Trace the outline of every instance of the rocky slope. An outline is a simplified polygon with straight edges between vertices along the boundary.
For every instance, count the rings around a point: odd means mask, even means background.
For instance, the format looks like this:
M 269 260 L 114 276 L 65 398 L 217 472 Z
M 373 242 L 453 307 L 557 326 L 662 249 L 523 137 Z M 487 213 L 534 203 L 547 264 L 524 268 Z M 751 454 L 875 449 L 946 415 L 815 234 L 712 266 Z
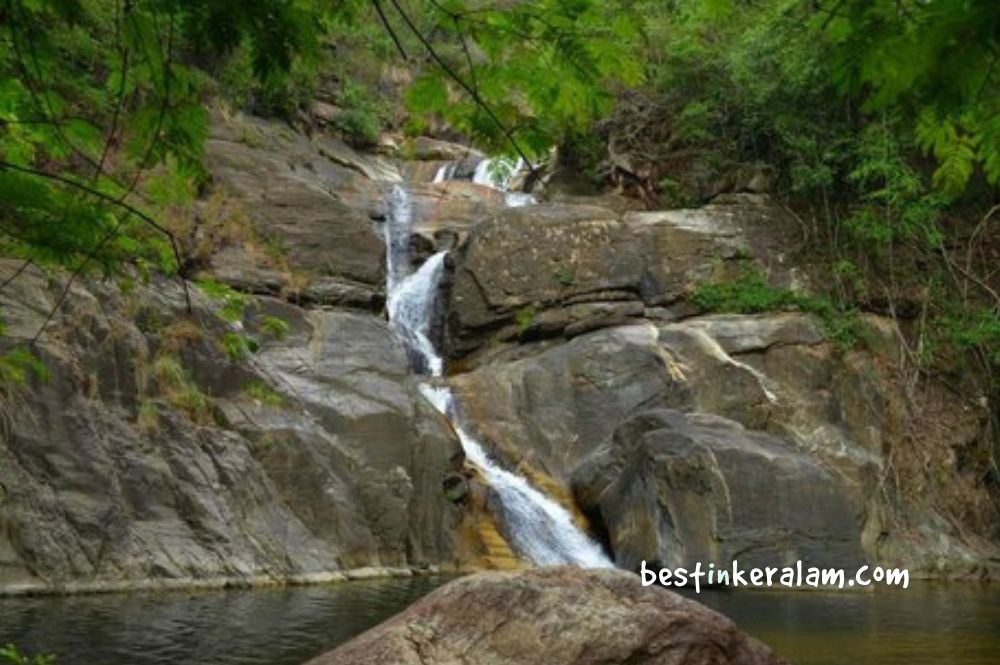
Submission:
M 176 584 L 330 578 L 340 571 L 373 567 L 407 570 L 451 560 L 453 549 L 448 533 L 453 514 L 439 487 L 460 448 L 443 422 L 418 398 L 409 376 L 405 352 L 378 317 L 343 311 L 307 311 L 262 298 L 259 311 L 282 315 L 292 326 L 285 340 L 266 342 L 252 361 L 232 362 L 216 344 L 221 331 L 210 301 L 195 292 L 194 321 L 185 316 L 179 286 L 158 282 L 125 296 L 99 284 L 75 288 L 69 303 L 40 340 L 38 350 L 52 376 L 8 407 L 0 467 L 0 580 L 8 590 L 43 588 L 112 588 L 159 581 Z M 4 299 L 12 337 L 24 339 L 35 332 L 58 292 L 45 276 L 32 274 Z
M 703 560 L 810 561 L 818 565 L 849 566 L 863 560 L 909 567 L 915 575 L 979 576 L 995 574 L 998 548 L 988 538 L 991 499 L 975 479 L 962 475 L 961 457 L 977 447 L 988 417 L 982 405 L 930 383 L 911 398 L 899 382 L 900 334 L 892 320 L 871 316 L 862 319 L 864 343 L 844 352 L 829 340 L 821 321 L 805 314 L 705 315 L 687 300 L 694 284 L 714 276 L 735 274 L 749 261 L 763 268 L 775 284 L 800 289 L 807 276 L 794 265 L 799 236 L 794 218 L 763 196 L 729 195 L 702 209 L 645 213 L 556 204 L 500 213 L 477 226 L 457 256 L 447 315 L 449 346 L 462 372 L 450 379 L 475 430 L 509 464 L 572 486 L 576 501 L 602 532 L 619 565 L 634 568 L 642 558 L 677 565 Z M 901 467 L 907 457 L 942 469 L 937 483 Z M 955 523 L 959 514 L 972 515 L 970 529 Z M 946 486 L 960 487 L 958 502 Z
M 704 607 L 659 587 L 642 587 L 637 576 L 620 571 L 582 571 L 568 567 L 511 573 L 484 573 L 457 580 L 434 592 L 400 614 L 325 655 L 310 661 L 310 665 L 432 665 L 465 662 L 471 652 L 480 665 L 627 665 L 761 665 L 782 663 L 764 645 L 738 631 L 730 620 Z
M 207 148 L 216 191 L 201 209 L 192 232 L 192 269 L 251 296 L 237 325 L 218 318 L 222 303 L 194 288 L 190 315 L 179 284 L 159 279 L 127 289 L 95 281 L 79 281 L 36 345 L 52 376 L 6 398 L 0 456 L 0 587 L 6 591 L 302 580 L 447 567 L 510 567 L 517 563 L 490 511 L 491 495 L 465 466 L 454 433 L 418 394 L 403 349 L 384 321 L 384 223 L 390 185 L 405 182 L 416 214 L 415 254 L 451 248 L 438 328 L 453 387 L 469 424 L 508 467 L 517 469 L 580 513 L 624 568 L 646 559 L 679 564 L 699 559 L 795 560 L 844 566 L 863 559 L 905 566 L 927 575 L 990 575 L 1000 556 L 985 527 L 993 515 L 983 489 L 962 476 L 961 459 L 983 433 L 984 410 L 946 390 L 926 386 L 917 409 L 898 384 L 898 334 L 890 320 L 868 318 L 868 346 L 844 353 L 829 341 L 818 320 L 788 312 L 750 316 L 704 315 L 688 301 L 693 284 L 755 260 L 778 285 L 799 286 L 806 278 L 796 266 L 798 223 L 764 196 L 728 196 L 702 209 L 636 213 L 609 196 L 559 201 L 506 211 L 501 194 L 469 182 L 430 183 L 440 165 L 465 155 L 463 147 L 425 140 L 394 154 L 361 154 L 320 132 L 310 138 L 280 124 L 219 113 Z M 30 271 L 1 292 L 8 347 L 28 342 L 42 325 L 66 277 Z M 948 483 L 916 482 L 899 461 L 908 445 Z M 255 354 L 226 346 L 244 334 L 260 344 Z

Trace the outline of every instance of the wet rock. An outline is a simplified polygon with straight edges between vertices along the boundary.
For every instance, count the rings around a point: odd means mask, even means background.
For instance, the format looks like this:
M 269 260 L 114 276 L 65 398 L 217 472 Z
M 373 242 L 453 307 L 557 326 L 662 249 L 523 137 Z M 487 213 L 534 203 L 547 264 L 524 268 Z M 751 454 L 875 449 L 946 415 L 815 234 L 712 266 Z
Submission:
M 414 232 L 424 238 L 436 240 L 439 234 L 453 234 L 456 240 L 450 244 L 456 245 L 465 239 L 472 228 L 478 223 L 503 209 L 505 205 L 503 194 L 497 190 L 465 180 L 449 180 L 444 182 L 432 184 L 412 185 L 410 189 L 414 218 Z
M 442 484 L 443 490 L 447 499 L 453 503 L 459 503 L 463 501 L 470 491 L 468 479 L 464 475 L 457 473 L 452 473 L 445 478 Z
M 455 581 L 433 592 L 397 616 L 332 651 L 310 661 L 309 665 L 442 665 L 472 660 L 482 665 L 766 665 L 782 663 L 766 646 L 739 631 L 728 618 L 660 587 L 642 587 L 637 576 L 621 571 L 552 568 L 511 573 L 482 573 Z
M 560 480 L 568 480 L 572 470 L 613 432 L 616 425 L 637 409 L 652 406 L 684 406 L 692 404 L 689 391 L 670 370 L 671 359 L 659 346 L 656 327 L 649 325 L 632 325 L 589 333 L 529 357 L 510 362 L 499 362 L 449 379 L 468 422 L 492 452 L 513 467 L 520 462 L 527 463 Z
M 414 138 L 410 145 L 410 155 L 413 159 L 421 161 L 432 161 L 453 162 L 462 160 L 470 157 L 482 159 L 482 153 L 466 145 L 445 141 L 424 136 Z

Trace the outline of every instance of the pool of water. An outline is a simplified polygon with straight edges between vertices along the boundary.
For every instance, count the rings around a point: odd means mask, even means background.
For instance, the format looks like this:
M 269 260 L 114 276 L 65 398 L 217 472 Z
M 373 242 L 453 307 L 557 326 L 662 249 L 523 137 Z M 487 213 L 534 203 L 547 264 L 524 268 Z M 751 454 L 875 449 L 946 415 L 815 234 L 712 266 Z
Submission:
M 914 583 L 907 589 L 882 589 L 870 592 L 704 592 L 697 596 L 686 594 L 734 619 L 741 628 L 762 640 L 795 665 L 997 665 L 1000 661 L 1000 586 L 952 583 Z
M 412 578 L 356 581 L 324 586 L 225 591 L 151 592 L 63 597 L 14 598 L 0 599 L 0 644 L 13 643 L 25 654 L 53 654 L 57 665 L 298 665 L 392 616 L 449 578 L 416 577 Z
M 13 641 L 26 653 L 55 654 L 57 665 L 299 665 L 394 614 L 448 579 L 420 577 L 352 582 L 328 586 L 230 591 L 178 592 L 0 599 L 0 644 Z M 769 644 L 795 665 L 995 665 L 1000 662 L 1000 586 L 918 583 L 905 590 L 885 590 L 871 593 L 843 592 L 706 592 L 690 596 L 734 618 L 741 627 Z

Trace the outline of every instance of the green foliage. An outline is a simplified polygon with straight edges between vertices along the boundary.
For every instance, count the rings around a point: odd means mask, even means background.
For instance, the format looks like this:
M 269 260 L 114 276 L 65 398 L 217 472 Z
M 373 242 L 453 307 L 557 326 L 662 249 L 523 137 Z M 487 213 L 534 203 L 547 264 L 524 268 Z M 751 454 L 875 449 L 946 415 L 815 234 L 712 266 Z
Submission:
M 707 4 L 693 0 L 668 3 L 646 2 L 643 6 L 649 22 L 648 85 L 634 114 L 625 113 L 611 127 L 613 137 L 634 155 L 648 155 L 653 177 L 668 205 L 686 205 L 711 194 L 713 186 L 737 163 L 766 163 L 776 168 L 780 189 L 809 197 L 832 196 L 842 185 L 855 135 L 850 105 L 840 100 L 825 65 L 828 58 L 823 40 L 802 27 L 810 13 L 803 4 L 793 0 L 769 0 L 751 5 L 724 0 Z M 650 136 L 660 145 L 648 145 Z
M 200 424 L 212 424 L 216 422 L 215 408 L 210 398 L 201 391 L 191 378 L 178 357 L 170 353 L 160 353 L 152 363 L 152 376 L 159 392 L 171 406 L 186 413 L 193 422 Z M 158 415 L 155 410 L 155 405 L 147 405 L 143 402 L 140 406 L 138 417 L 140 427 L 153 428 L 158 422 Z
M 336 99 L 338 104 L 344 111 L 334 119 L 334 125 L 343 132 L 356 144 L 370 146 L 377 143 L 381 129 L 388 119 L 388 110 L 373 93 L 366 88 L 352 81 L 348 80 L 342 84 L 341 89 Z
M 266 336 L 280 341 L 286 338 L 290 330 L 290 327 L 287 321 L 279 317 L 269 315 L 263 317 L 260 326 L 261 333 Z
M 748 269 L 743 271 L 738 280 L 721 280 L 704 282 L 699 284 L 692 296 L 692 301 L 702 309 L 709 311 L 751 314 L 786 309 L 795 309 L 801 296 L 794 292 L 772 286 L 761 271 Z
M 148 399 L 144 399 L 139 402 L 136 421 L 139 428 L 145 431 L 153 431 L 159 426 L 159 411 L 155 401 Z
M 244 394 L 250 399 L 262 405 L 274 408 L 280 408 L 284 406 L 285 402 L 285 398 L 279 393 L 262 381 L 252 381 L 245 386 L 243 390 Z
M 241 325 L 247 308 L 257 303 L 252 297 L 237 291 L 230 286 L 212 279 L 201 279 L 196 282 L 199 289 L 212 299 L 221 302 L 221 306 L 217 311 L 219 317 L 228 322 Z M 227 331 L 218 340 L 218 344 L 232 361 L 238 361 L 259 350 L 259 343 L 253 337 L 237 331 Z M 262 322 L 261 331 L 265 334 L 279 339 L 287 333 L 287 323 L 276 317 L 267 316 Z
M 814 315 L 820 320 L 829 339 L 844 351 L 850 349 L 863 339 L 863 333 L 856 311 L 839 307 L 827 298 L 773 286 L 760 270 L 745 267 L 737 279 L 707 281 L 698 285 L 691 298 L 693 302 L 706 311 L 751 314 L 775 311 L 798 311 Z
M 223 335 L 219 341 L 220 345 L 227 355 L 232 361 L 238 361 L 259 350 L 259 345 L 257 341 L 251 337 L 237 332 L 228 332 Z
M 561 266 L 554 270 L 553 275 L 557 282 L 562 286 L 567 288 L 573 285 L 576 280 L 575 272 L 567 266 Z
M 187 384 L 188 380 L 187 373 L 180 361 L 176 356 L 169 354 L 162 354 L 155 358 L 152 367 L 153 376 L 162 390 L 170 390 L 180 388 Z
M 517 311 L 515 318 L 515 325 L 519 333 L 523 335 L 525 333 L 534 325 L 537 313 L 535 308 L 532 306 L 527 306 Z
M 994 310 L 986 309 L 977 309 L 955 315 L 945 315 L 939 323 L 946 341 L 964 349 L 982 349 L 986 354 L 993 365 L 1000 369 L 1000 313 Z
M 17 348 L 0 354 L 0 386 L 3 386 L 4 392 L 18 388 L 26 384 L 32 377 L 41 381 L 47 380 L 48 373 L 42 361 L 28 349 L 22 348 Z
M 68 4 L 48 1 L 8 3 L 0 61 L 0 226 L 5 231 L 4 252 L 43 264 L 96 266 L 107 272 L 117 271 L 123 263 L 142 259 L 171 271 L 178 268 L 172 256 L 165 262 L 166 230 L 126 207 L 144 174 L 157 165 L 168 161 L 188 178 L 201 176 L 202 145 L 207 132 L 207 114 L 201 103 L 206 78 L 175 58 L 184 37 L 178 32 L 183 16 L 169 13 L 171 5 L 129 3 L 125 11 L 95 0 Z
M 438 58 L 421 72 L 408 91 L 407 102 L 418 126 L 428 117 L 438 116 L 491 151 L 513 153 L 508 130 L 528 158 L 538 159 L 567 132 L 584 129 L 610 107 L 612 86 L 617 82 L 636 83 L 644 75 L 636 49 L 642 37 L 642 17 L 629 2 L 588 0 L 553 0 L 485 6 L 461 0 L 423 4 L 424 10 L 409 12 L 420 33 L 436 35 L 432 45 Z M 421 50 L 412 33 L 400 32 L 405 50 Z M 465 83 L 461 85 L 443 71 L 442 64 Z
M 796 0 L 768 0 L 750 5 L 736 0 L 683 1 L 646 4 L 653 44 L 650 79 L 674 106 L 672 140 L 680 144 L 726 143 L 724 153 L 753 155 L 781 168 L 792 191 L 835 193 L 836 184 L 852 160 L 852 138 L 871 121 L 887 114 L 896 118 L 895 135 L 907 144 L 914 143 L 936 159 L 932 183 L 939 194 L 949 199 L 961 195 L 979 171 L 993 184 L 1000 184 L 1000 74 L 995 66 L 1000 30 L 1000 6 L 989 0 L 823 0 L 813 3 Z
M 14 644 L 8 644 L 0 648 L 0 662 L 7 663 L 11 665 L 50 665 L 55 662 L 54 656 L 44 655 L 29 656 L 20 652 Z
M 213 299 L 221 302 L 221 307 L 218 311 L 218 315 L 224 320 L 231 322 L 241 322 L 247 308 L 254 302 L 252 298 L 235 290 L 230 286 L 213 279 L 199 279 L 196 283 L 200 290 Z
M 940 196 L 931 192 L 921 176 L 907 159 L 899 143 L 897 128 L 889 122 L 872 123 L 862 131 L 857 141 L 856 160 L 847 178 L 856 186 L 862 205 L 845 220 L 845 226 L 855 239 L 876 248 L 881 248 L 893 243 L 913 241 L 933 250 L 942 241 L 938 221 L 944 202 Z
M 1000 184 L 1000 88 L 995 63 L 1000 31 L 1000 5 L 990 0 L 936 0 L 932 2 L 885 0 L 850 0 L 824 3 L 826 11 L 836 7 L 835 13 L 814 18 L 834 47 L 831 71 L 841 90 L 865 100 L 864 110 L 905 109 L 916 121 L 916 133 L 922 147 L 937 159 L 933 182 L 941 193 L 952 198 L 962 193 L 979 167 L 991 184 Z

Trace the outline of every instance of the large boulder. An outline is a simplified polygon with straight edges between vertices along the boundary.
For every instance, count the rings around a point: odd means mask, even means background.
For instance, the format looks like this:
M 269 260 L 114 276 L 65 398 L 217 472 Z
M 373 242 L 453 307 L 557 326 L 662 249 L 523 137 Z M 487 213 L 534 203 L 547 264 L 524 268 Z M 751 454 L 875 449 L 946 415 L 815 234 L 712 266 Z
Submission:
M 706 414 L 686 414 L 666 409 L 642 412 L 619 426 L 607 444 L 594 452 L 573 474 L 574 492 L 586 513 L 598 516 L 606 531 L 617 566 L 637 570 L 642 560 L 671 567 L 693 567 L 698 561 L 727 565 L 736 558 L 745 566 L 791 565 L 800 559 L 806 566 L 849 567 L 864 561 L 860 540 L 864 507 L 853 501 L 836 476 L 791 443 L 765 433 L 748 431 L 733 421 Z
M 0 590 L 106 589 L 142 585 L 243 583 L 334 578 L 361 569 L 401 572 L 454 563 L 458 555 L 452 533 L 458 509 L 446 499 L 441 485 L 461 456 L 460 444 L 441 417 L 420 397 L 410 377 L 406 353 L 381 318 L 344 311 L 306 311 L 275 299 L 255 300 L 238 330 L 212 314 L 219 304 L 192 289 L 194 312 L 188 317 L 179 285 L 159 280 L 124 294 L 110 284 L 78 283 L 35 346 L 50 378 L 8 390 L 0 450 Z M 1 294 L 8 329 L 4 349 L 26 342 L 38 331 L 58 295 L 60 283 L 29 268 Z M 222 343 L 240 334 L 255 336 L 263 346 L 257 354 L 233 358 Z M 268 317 L 282 317 L 289 329 L 280 340 L 262 333 Z M 9 260 L 1 265 L 5 275 L 17 268 Z
M 558 205 L 509 209 L 477 225 L 459 256 L 448 310 L 450 334 L 449 348 L 452 355 L 461 355 L 476 348 L 499 330 L 502 338 L 510 338 L 535 326 L 534 316 L 542 311 L 576 303 L 638 301 L 637 288 L 642 276 L 642 266 L 636 259 L 638 246 L 617 214 L 602 207 Z M 553 324 L 560 329 L 569 324 L 568 320 Z
M 474 227 L 457 256 L 454 279 L 448 304 L 449 352 L 453 358 L 465 358 L 479 349 L 509 342 L 559 336 L 572 337 L 596 328 L 620 324 L 636 317 L 671 318 L 691 313 L 690 307 L 676 307 L 698 282 L 713 276 L 720 268 L 735 273 L 748 256 L 762 256 L 775 283 L 790 285 L 796 277 L 788 261 L 799 231 L 790 215 L 763 197 L 737 197 L 730 201 L 698 209 L 655 212 L 623 212 L 593 205 L 550 204 L 503 210 Z
M 334 650 L 311 661 L 308 665 L 447 665 L 463 662 L 491 665 L 767 665 L 783 662 L 761 643 L 739 631 L 728 618 L 660 587 L 643 587 L 637 576 L 622 571 L 551 568 L 511 573 L 484 573 L 456 580 L 430 594 L 400 614 Z
M 567 481 L 578 464 L 612 434 L 617 425 L 637 410 L 659 406 L 682 408 L 693 406 L 689 388 L 683 384 L 676 362 L 659 345 L 657 328 L 651 324 L 638 324 L 595 331 L 516 361 L 492 364 L 449 378 L 467 423 L 496 456 L 511 466 L 528 465 L 559 480 Z

